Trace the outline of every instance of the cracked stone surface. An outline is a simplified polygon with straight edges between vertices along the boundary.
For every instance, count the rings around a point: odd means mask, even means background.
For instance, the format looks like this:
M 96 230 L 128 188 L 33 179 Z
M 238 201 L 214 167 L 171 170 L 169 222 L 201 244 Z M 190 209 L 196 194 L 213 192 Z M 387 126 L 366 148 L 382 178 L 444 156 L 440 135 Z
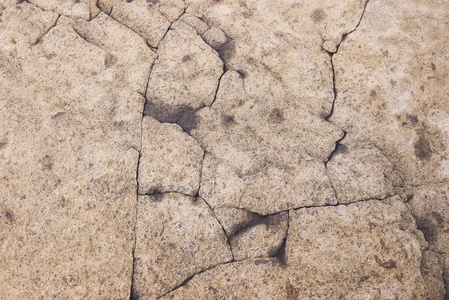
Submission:
M 422 251 L 427 245 L 421 232 L 416 229 L 413 218 L 397 195 L 383 202 L 377 201 L 358 202 L 354 204 L 331 207 L 300 209 L 290 213 L 290 225 L 285 254 L 290 282 L 293 286 L 298 299 L 320 299 L 337 298 L 354 299 L 360 297 L 370 297 L 382 299 L 402 298 L 409 299 L 416 297 L 423 299 L 427 294 L 424 281 L 420 273 Z
M 195 139 L 185 133 L 178 125 L 174 124 L 160 123 L 156 120 L 150 117 L 144 117 L 142 123 L 142 144 L 141 155 L 138 173 L 139 194 L 151 194 L 155 192 L 175 192 L 187 194 L 193 196 L 198 192 L 201 168 L 204 154 L 202 149 Z
M 133 295 L 141 299 L 153 299 L 161 297 L 183 283 L 187 279 L 197 273 L 232 260 L 232 254 L 227 244 L 223 229 L 213 215 L 208 205 L 200 198 L 195 198 L 175 193 L 170 193 L 153 196 L 138 196 L 138 210 L 136 230 L 136 247 L 134 257 Z
M 0 225 L 0 299 L 411 299 L 449 300 L 449 74 L 449 2 L 424 0 L 397 1 L 389 0 L 297 1 L 283 0 L 0 0 Z

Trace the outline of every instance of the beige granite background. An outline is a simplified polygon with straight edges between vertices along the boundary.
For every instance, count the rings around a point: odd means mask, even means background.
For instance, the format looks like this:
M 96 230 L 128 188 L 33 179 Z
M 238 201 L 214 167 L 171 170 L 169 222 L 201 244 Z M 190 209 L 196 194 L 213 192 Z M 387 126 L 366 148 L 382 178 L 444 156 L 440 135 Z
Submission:
M 0 299 L 440 299 L 449 300 L 449 0 L 345 0 L 339 1 L 257 0 L 0 0 Z

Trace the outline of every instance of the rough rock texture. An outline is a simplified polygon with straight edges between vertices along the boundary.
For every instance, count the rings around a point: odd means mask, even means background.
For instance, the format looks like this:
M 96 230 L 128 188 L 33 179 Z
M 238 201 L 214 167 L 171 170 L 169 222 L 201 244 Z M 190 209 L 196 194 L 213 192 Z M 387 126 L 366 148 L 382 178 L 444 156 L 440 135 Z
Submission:
M 277 260 L 273 259 L 254 259 L 241 262 L 222 265 L 211 269 L 194 277 L 183 286 L 170 293 L 160 299 L 245 299 L 289 299 L 289 294 L 286 288 L 288 282 L 284 271 Z
M 200 198 L 195 198 L 175 193 L 169 193 L 152 196 L 140 196 L 137 211 L 136 242 L 133 283 L 133 295 L 141 299 L 155 299 L 165 294 L 180 285 L 191 276 L 214 266 L 230 261 L 232 257 L 231 252 L 226 243 L 226 239 L 222 228 L 214 217 L 208 205 Z
M 218 55 L 212 48 L 205 43 L 193 28 L 182 22 L 176 22 L 161 43 L 158 50 L 159 57 L 151 73 L 146 96 L 148 101 L 146 109 L 146 113 L 161 121 L 176 122 L 184 111 L 196 109 L 211 105 L 215 96 L 219 79 L 223 71 L 223 64 Z
M 378 149 L 352 149 L 342 144 L 337 146 L 336 150 L 327 165 L 329 177 L 335 189 L 339 203 L 349 203 L 361 200 L 376 199 L 383 199 L 394 194 L 394 190 L 392 182 L 388 177 L 392 171 L 393 167 Z
M 0 62 L 0 175 L 1 254 L 0 299 L 64 298 L 128 298 L 131 283 L 136 197 L 136 167 L 139 157 L 141 113 L 144 101 L 136 86 L 145 86 L 145 78 L 121 76 L 124 68 L 109 64 L 111 53 L 107 45 L 117 37 L 106 34 L 102 37 L 105 46 L 101 47 L 80 36 L 71 26 L 72 20 L 61 16 L 56 24 L 57 15 L 50 12 L 43 12 L 26 1 L 16 6 L 8 7 L 2 12 Z M 130 57 L 126 72 L 148 72 L 155 58 L 151 50 L 147 47 L 142 49 L 139 56 Z M 133 50 L 139 49 L 138 35 L 109 19 L 117 36 L 126 35 L 130 42 L 134 39 Z M 126 56 L 129 48 L 125 46 L 114 49 L 117 57 Z M 85 26 L 93 31 L 100 29 L 94 21 Z M 28 20 L 21 24 L 20 19 Z
M 0 0 L 0 271 L 0 299 L 410 299 L 449 300 L 449 106 L 448 1 L 340 0 L 299 1 L 287 0 Z
M 204 154 L 202 149 L 194 139 L 188 135 L 176 124 L 168 124 L 160 123 L 156 120 L 150 117 L 144 117 L 142 123 L 142 148 L 138 174 L 139 194 L 150 194 L 156 192 L 178 192 L 194 196 L 198 192 L 201 169 Z
M 300 209 L 290 212 L 290 225 L 285 254 L 289 277 L 298 299 L 348 299 L 365 298 L 392 299 L 396 298 L 409 299 L 423 299 L 427 294 L 425 283 L 420 272 L 422 251 L 427 245 L 421 232 L 417 231 L 412 217 L 404 205 L 396 196 L 383 202 L 370 201 L 332 207 Z
M 241 260 L 251 258 L 275 256 L 279 251 L 287 234 L 288 222 L 288 212 L 284 212 L 274 215 L 264 217 L 253 215 L 251 222 L 246 226 L 236 233 L 230 238 L 230 243 L 233 254 L 235 260 Z

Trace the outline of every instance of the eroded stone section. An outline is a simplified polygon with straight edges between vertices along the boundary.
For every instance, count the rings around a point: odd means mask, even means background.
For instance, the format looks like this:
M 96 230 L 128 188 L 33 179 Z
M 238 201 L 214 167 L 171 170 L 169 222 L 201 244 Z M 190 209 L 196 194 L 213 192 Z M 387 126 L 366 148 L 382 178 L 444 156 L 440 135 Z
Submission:
M 1 37 L 17 37 L 16 44 L 1 40 L 0 59 L 0 167 L 0 201 L 1 229 L 0 268 L 5 271 L 0 276 L 0 299 L 66 298 L 128 298 L 131 284 L 136 198 L 136 170 L 139 154 L 141 114 L 145 100 L 136 90 L 124 85 L 119 78 L 117 69 L 106 77 L 108 52 L 86 41 L 73 30 L 70 19 L 61 16 L 54 27 L 50 26 L 50 13 L 32 9 L 25 3 L 10 8 L 18 11 L 2 15 Z M 15 21 L 7 19 L 29 12 L 33 14 L 23 26 L 9 26 Z M 41 41 L 33 46 L 27 44 L 43 33 Z M 106 34 L 103 39 L 112 38 Z M 32 20 L 42 20 L 43 24 Z
M 420 272 L 422 252 L 427 245 L 421 232 L 416 229 L 413 217 L 397 196 L 384 201 L 369 201 L 331 207 L 301 209 L 290 212 L 290 222 L 285 254 L 289 277 L 298 299 L 311 299 L 377 297 L 381 299 L 395 298 L 414 299 L 412 298 L 425 299 L 430 291 L 426 291 L 426 284 Z
M 86 20 L 89 20 L 98 14 L 99 10 L 96 5 L 98 0 L 30 0 L 30 2 L 39 7 L 47 11 L 52 11 L 65 16 L 73 18 L 82 18 Z
M 363 19 L 356 31 L 349 35 L 333 58 L 336 78 L 337 97 L 334 112 L 330 121 L 339 125 L 346 131 L 359 136 L 359 143 L 376 145 L 384 153 L 401 172 L 406 183 L 416 185 L 449 181 L 449 162 L 447 158 L 449 153 L 448 136 L 449 107 L 446 102 L 449 95 L 448 60 L 438 53 L 445 53 L 445 45 L 449 40 L 449 32 L 440 25 L 447 23 L 448 2 L 411 1 L 406 3 L 384 0 L 369 2 Z
M 267 257 L 274 256 L 278 253 L 287 234 L 288 224 L 288 213 L 286 212 L 268 216 L 259 216 L 254 214 L 250 223 L 230 238 L 230 244 L 235 260 L 243 260 L 248 258 Z
M 266 141 L 258 136 L 257 131 L 238 123 L 235 119 L 224 116 L 209 108 L 204 108 L 196 113 L 197 119 L 196 128 L 191 130 L 191 134 L 200 142 L 205 150 L 212 154 L 205 157 L 200 194 L 213 207 L 232 207 L 245 209 L 265 215 L 303 206 L 333 204 L 337 202 L 332 186 L 326 174 L 324 163 L 298 151 L 294 148 L 287 145 L 283 148 L 274 143 L 270 145 L 271 141 Z M 283 139 L 282 135 L 276 138 Z
M 167 114 L 192 110 L 211 105 L 214 99 L 217 88 L 219 83 L 219 79 L 223 72 L 223 64 L 218 55 L 210 46 L 206 44 L 193 28 L 182 22 L 175 22 L 160 45 L 158 51 L 158 58 L 151 73 L 146 96 L 148 102 L 146 110 L 147 114 L 152 116 L 160 121 L 172 121 L 163 114 L 157 112 L 157 110 L 166 110 Z
M 203 156 L 204 152 L 196 140 L 187 134 L 176 124 L 161 123 L 151 117 L 144 117 L 142 124 L 142 149 L 138 173 L 139 194 L 150 194 L 156 192 L 178 192 L 194 196 L 197 193 L 199 186 Z
M 449 216 L 449 187 L 446 183 L 441 185 L 432 185 L 412 188 L 412 195 L 410 200 L 407 204 L 416 220 L 417 228 L 422 231 L 426 240 L 429 244 L 429 249 L 441 255 L 441 259 L 447 261 L 449 260 L 449 252 L 448 248 L 449 242 L 449 221 L 447 216 Z M 446 279 L 449 275 L 449 270 L 446 266 L 444 269 L 444 275 Z M 447 292 L 449 289 L 449 281 L 445 280 Z
M 227 236 L 231 236 L 239 230 L 247 226 L 251 222 L 252 218 L 252 214 L 247 211 L 242 209 L 225 207 L 215 208 L 214 212 L 217 219 L 223 227 Z
M 274 299 L 296 299 L 294 298 L 288 298 L 294 296 L 288 291 L 291 291 L 286 274 L 276 259 L 253 259 L 222 265 L 195 276 L 183 286 L 170 293 L 161 299 L 200 299 L 204 298 L 209 299 Z
M 59 16 L 55 13 L 42 11 L 41 9 L 27 2 L 23 2 L 14 7 L 7 8 L 0 11 L 3 22 L 0 25 L 0 31 L 3 49 L 11 48 L 14 49 L 17 43 L 22 44 L 33 45 L 39 42 L 45 33 L 53 27 Z
M 200 198 L 195 198 L 175 193 L 169 193 L 150 196 L 139 196 L 136 235 L 136 242 L 133 284 L 133 294 L 140 299 L 155 299 L 169 292 L 180 285 L 191 276 L 214 266 L 228 262 L 233 258 L 222 228 L 215 218 L 207 204 Z
M 121 0 L 99 0 L 99 7 L 117 21 L 125 25 L 134 31 L 147 41 L 152 47 L 157 47 L 171 25 L 183 12 L 185 8 L 182 0 L 156 0 L 152 1 L 142 0 L 127 1 Z
M 156 55 L 137 34 L 132 31 L 125 26 L 115 21 L 104 13 L 100 13 L 97 17 L 89 22 L 81 20 L 74 21 L 72 25 L 78 34 L 88 42 L 93 44 L 107 52 L 107 56 L 104 60 L 104 65 L 106 70 L 102 75 L 103 78 L 115 78 L 122 85 L 137 91 L 144 95 L 150 71 L 156 58 Z
M 443 276 L 444 266 L 444 256 L 435 252 L 431 250 L 427 250 L 423 252 L 423 256 L 421 264 L 421 273 L 426 283 L 427 290 L 430 291 L 426 299 L 447 300 L 447 288 L 445 288 Z
M 359 149 L 340 144 L 337 148 L 327 166 L 329 177 L 335 189 L 339 203 L 352 203 L 360 200 L 377 199 L 383 199 L 394 194 L 394 190 L 392 182 L 389 177 L 394 168 L 378 149 Z

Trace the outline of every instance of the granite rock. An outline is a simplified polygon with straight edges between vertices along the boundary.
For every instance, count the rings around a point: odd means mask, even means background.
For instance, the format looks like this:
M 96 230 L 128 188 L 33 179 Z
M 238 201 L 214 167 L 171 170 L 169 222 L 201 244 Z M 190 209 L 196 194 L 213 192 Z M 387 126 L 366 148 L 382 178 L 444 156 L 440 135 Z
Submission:
M 427 245 L 421 232 L 417 230 L 413 218 L 398 196 L 382 201 L 373 200 L 332 207 L 309 208 L 290 211 L 289 231 L 285 251 L 285 256 L 289 277 L 298 299 L 337 299 L 341 298 L 356 299 L 367 297 L 376 297 L 380 299 L 397 298 L 411 299 L 415 297 L 423 300 L 426 294 L 426 284 L 420 272 L 422 253 Z
M 156 299 L 176 288 L 193 275 L 213 267 L 230 261 L 232 257 L 223 229 L 214 217 L 212 212 L 206 203 L 200 198 L 195 198 L 175 193 L 169 193 L 150 196 L 140 196 L 137 209 L 136 242 L 133 283 L 133 295 L 141 299 Z
M 177 192 L 194 196 L 198 191 L 200 180 L 200 176 L 204 154 L 202 149 L 198 144 L 195 139 L 185 133 L 178 125 L 174 124 L 160 123 L 151 117 L 144 117 L 142 123 L 142 148 L 138 174 L 139 194 L 150 194 L 156 192 Z

